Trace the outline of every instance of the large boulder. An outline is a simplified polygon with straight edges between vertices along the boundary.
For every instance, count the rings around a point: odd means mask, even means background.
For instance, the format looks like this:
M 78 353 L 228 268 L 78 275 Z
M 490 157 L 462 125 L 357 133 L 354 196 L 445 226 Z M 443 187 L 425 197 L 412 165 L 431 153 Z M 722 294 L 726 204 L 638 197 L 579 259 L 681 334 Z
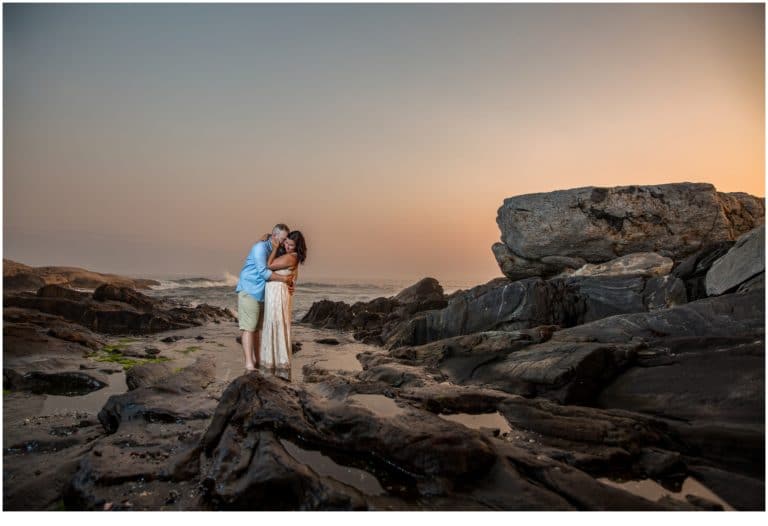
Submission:
M 764 222 L 764 203 L 762 199 L 743 193 L 718 193 L 713 185 L 704 183 L 676 183 L 653 186 L 587 187 L 517 196 L 506 199 L 498 211 L 497 222 L 501 232 L 501 242 L 493 245 L 493 251 L 504 274 L 511 279 L 553 275 L 565 269 L 574 270 L 585 263 L 600 263 L 635 252 L 655 252 L 679 261 L 709 244 L 734 239 Z
M 685 303 L 686 296 L 683 282 L 671 276 L 618 276 L 569 276 L 547 280 L 531 278 L 516 281 L 500 278 L 454 296 L 445 308 L 422 312 L 399 323 L 390 325 L 388 330 L 382 331 L 382 338 L 390 349 L 406 345 L 418 345 L 437 340 L 484 331 L 525 329 L 543 325 L 554 325 L 569 327 L 617 314 L 651 311 Z
M 763 225 L 742 235 L 728 252 L 713 263 L 706 275 L 705 286 L 708 295 L 719 295 L 734 289 L 765 270 L 765 229 Z
M 441 300 L 444 298 L 443 288 L 437 280 L 428 276 L 397 294 L 394 299 L 403 304 L 418 302 Z
M 600 407 L 636 411 L 668 419 L 688 443 L 699 448 L 700 455 L 755 477 L 754 467 L 764 465 L 764 394 L 765 388 L 764 289 L 741 293 L 733 293 L 704 299 L 661 311 L 615 316 L 554 333 L 550 342 L 588 342 L 606 344 L 620 344 L 633 341 L 641 344 L 633 364 L 617 374 L 611 382 L 604 384 L 595 401 Z
M 94 289 L 105 283 L 110 283 L 117 286 L 141 289 L 147 289 L 161 284 L 154 280 L 128 277 L 111 274 L 103 274 L 76 267 L 32 267 L 7 259 L 3 259 L 3 282 L 5 290 L 36 290 L 45 285 L 56 285 L 79 288 Z

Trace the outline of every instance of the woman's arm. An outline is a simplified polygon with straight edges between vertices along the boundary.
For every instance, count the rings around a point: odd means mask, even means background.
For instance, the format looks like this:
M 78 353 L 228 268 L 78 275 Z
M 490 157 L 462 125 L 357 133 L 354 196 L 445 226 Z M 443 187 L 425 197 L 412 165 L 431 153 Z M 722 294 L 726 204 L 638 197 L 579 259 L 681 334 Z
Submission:
M 267 267 L 271 270 L 278 270 L 293 267 L 297 264 L 298 260 L 297 256 L 294 254 L 285 254 L 279 257 L 275 257 L 276 250 L 273 250 L 270 254 Z

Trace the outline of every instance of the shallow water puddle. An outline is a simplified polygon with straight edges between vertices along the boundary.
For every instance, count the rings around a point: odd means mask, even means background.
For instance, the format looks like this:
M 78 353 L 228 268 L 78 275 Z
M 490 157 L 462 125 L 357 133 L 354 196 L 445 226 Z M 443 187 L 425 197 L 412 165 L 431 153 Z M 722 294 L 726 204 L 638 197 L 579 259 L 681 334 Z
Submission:
M 496 428 L 500 430 L 500 433 L 506 433 L 511 432 L 511 427 L 505 418 L 498 412 L 493 413 L 473 414 L 464 413 L 448 414 L 439 414 L 438 416 L 444 419 L 459 423 L 465 426 L 473 429 L 488 428 Z
M 101 410 L 110 396 L 127 392 L 127 388 L 124 371 L 110 375 L 108 381 L 108 385 L 101 389 L 79 396 L 70 396 L 46 395 L 43 405 L 39 413 L 41 415 L 47 415 L 56 412 L 73 410 L 97 413 Z
M 379 416 L 386 418 L 406 413 L 405 409 L 398 406 L 395 401 L 383 395 L 375 394 L 355 394 L 349 396 L 348 400 L 363 406 Z
M 306 450 L 287 440 L 281 438 L 280 442 L 288 452 L 292 456 L 299 462 L 308 466 L 318 474 L 322 476 L 328 476 L 338 481 L 349 485 L 368 495 L 380 495 L 386 493 L 378 480 L 371 474 L 363 470 L 338 464 L 328 456 L 318 451 Z
M 656 482 L 650 479 L 622 481 L 618 481 L 607 478 L 598 478 L 597 480 L 604 484 L 621 489 L 630 493 L 637 495 L 654 502 L 666 496 L 682 501 L 686 501 L 685 496 L 688 495 L 698 496 L 722 505 L 724 510 L 729 511 L 734 511 L 734 508 L 729 505 L 700 482 L 692 477 L 687 477 L 683 483 L 680 492 L 675 492 L 667 489 Z

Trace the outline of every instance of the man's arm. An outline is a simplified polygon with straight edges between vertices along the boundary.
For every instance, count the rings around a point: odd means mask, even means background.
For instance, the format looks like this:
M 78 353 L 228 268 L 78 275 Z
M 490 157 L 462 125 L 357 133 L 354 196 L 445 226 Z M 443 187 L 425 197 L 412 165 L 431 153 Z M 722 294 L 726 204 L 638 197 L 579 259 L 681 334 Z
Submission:
M 265 281 L 279 281 L 287 283 L 292 283 L 293 278 L 291 274 L 287 276 L 275 273 L 267 267 L 267 263 L 268 255 L 266 247 L 264 243 L 257 243 L 254 248 L 254 259 L 257 272 Z
M 267 266 L 267 259 L 268 255 L 264 243 L 256 243 L 253 248 L 253 257 L 257 272 L 265 281 L 269 281 L 273 273 Z

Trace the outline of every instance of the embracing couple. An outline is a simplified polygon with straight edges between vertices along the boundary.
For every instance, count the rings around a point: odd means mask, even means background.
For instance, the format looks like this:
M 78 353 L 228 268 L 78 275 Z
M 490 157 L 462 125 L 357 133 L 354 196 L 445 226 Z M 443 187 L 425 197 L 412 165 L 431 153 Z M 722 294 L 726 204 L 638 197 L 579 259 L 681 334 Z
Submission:
M 282 378 L 290 381 L 291 353 L 291 300 L 299 263 L 304 263 L 307 253 L 305 239 L 300 231 L 292 231 L 284 224 L 277 224 L 271 234 L 267 234 L 251 248 L 241 272 L 236 289 L 238 293 L 238 316 L 246 371 L 252 371 L 259 368 L 269 371 Z

